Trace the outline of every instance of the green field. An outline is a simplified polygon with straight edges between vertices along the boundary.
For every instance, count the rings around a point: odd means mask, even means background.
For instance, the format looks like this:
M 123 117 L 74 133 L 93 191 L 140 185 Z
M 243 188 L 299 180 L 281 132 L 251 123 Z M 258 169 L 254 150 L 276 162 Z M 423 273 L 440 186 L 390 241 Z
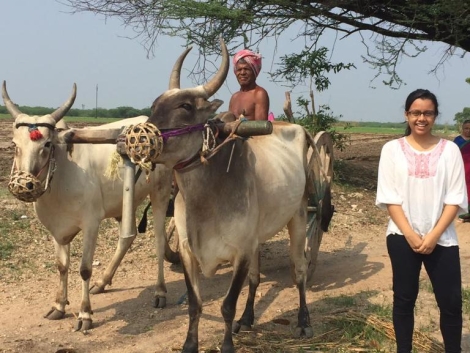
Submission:
M 351 134 L 384 134 L 399 135 L 405 133 L 405 125 L 400 128 L 384 126 L 385 127 L 369 126 L 358 126 L 349 128 L 348 129 L 336 128 L 336 131 L 340 133 Z M 455 136 L 459 134 L 456 128 L 453 128 L 436 125 L 433 130 L 435 134 L 442 135 L 455 135 Z

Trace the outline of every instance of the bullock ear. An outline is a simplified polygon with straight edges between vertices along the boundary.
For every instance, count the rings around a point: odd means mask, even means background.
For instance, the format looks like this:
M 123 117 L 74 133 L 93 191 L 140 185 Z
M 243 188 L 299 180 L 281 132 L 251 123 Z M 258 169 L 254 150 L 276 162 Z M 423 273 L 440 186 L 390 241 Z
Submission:
M 226 112 L 222 112 L 217 114 L 215 117 L 215 119 L 218 119 L 226 123 L 228 122 L 232 122 L 236 120 L 236 116 L 231 112 L 227 111 Z
M 212 112 L 218 111 L 217 110 L 224 102 L 222 100 L 216 99 L 210 102 Z

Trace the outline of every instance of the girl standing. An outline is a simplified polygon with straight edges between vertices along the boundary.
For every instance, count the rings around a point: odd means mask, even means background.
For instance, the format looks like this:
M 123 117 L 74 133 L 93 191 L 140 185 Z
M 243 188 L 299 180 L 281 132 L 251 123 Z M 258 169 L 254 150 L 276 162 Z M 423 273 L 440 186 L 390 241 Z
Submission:
M 440 326 L 446 353 L 461 353 L 462 311 L 461 273 L 457 236 L 453 222 L 457 214 L 465 213 L 468 205 L 463 162 L 456 144 L 431 134 L 438 112 L 438 103 L 434 94 L 427 90 L 419 89 L 408 95 L 405 105 L 405 117 L 408 125 L 404 137 L 387 142 L 382 149 L 379 165 L 376 205 L 387 210 L 390 217 L 387 229 L 387 247 L 391 262 L 393 275 L 393 321 L 397 345 L 397 353 L 411 353 L 414 324 L 414 306 L 418 295 L 420 270 L 423 264 L 429 276 L 440 311 Z

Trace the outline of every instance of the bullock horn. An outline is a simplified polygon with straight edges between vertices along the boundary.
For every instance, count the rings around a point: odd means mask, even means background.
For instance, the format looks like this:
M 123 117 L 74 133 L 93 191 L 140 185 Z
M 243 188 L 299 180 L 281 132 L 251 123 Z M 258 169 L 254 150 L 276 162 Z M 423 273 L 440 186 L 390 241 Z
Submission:
M 186 92 L 191 92 L 197 96 L 201 96 L 207 99 L 214 95 L 222 85 L 226 78 L 228 73 L 229 65 L 229 56 L 227 48 L 222 38 L 220 40 L 221 44 L 222 54 L 222 62 L 220 67 L 218 71 L 212 80 L 204 85 L 200 85 L 194 88 L 185 89 Z
M 188 47 L 180 56 L 177 60 L 174 65 L 171 73 L 169 85 L 169 89 L 180 89 L 180 75 L 183 62 L 185 58 L 189 52 L 192 48 L 193 47 Z
M 6 86 L 6 82 L 4 79 L 2 87 L 2 95 L 5 106 L 8 111 L 13 118 L 16 119 L 18 115 L 22 114 L 20 110 L 18 108 L 11 100 L 7 92 Z
M 76 89 L 77 91 L 76 83 L 74 83 L 72 93 L 68 100 L 60 107 L 52 113 L 51 112 L 51 117 L 57 122 L 63 118 L 63 117 L 69 110 L 72 106 L 75 100 L 76 96 Z
M 226 45 L 224 41 L 221 36 L 220 41 L 222 52 L 222 62 L 220 67 L 214 78 L 209 82 L 204 85 L 203 88 L 206 93 L 208 98 L 214 95 L 223 84 L 227 76 L 229 68 L 229 56 L 228 51 Z

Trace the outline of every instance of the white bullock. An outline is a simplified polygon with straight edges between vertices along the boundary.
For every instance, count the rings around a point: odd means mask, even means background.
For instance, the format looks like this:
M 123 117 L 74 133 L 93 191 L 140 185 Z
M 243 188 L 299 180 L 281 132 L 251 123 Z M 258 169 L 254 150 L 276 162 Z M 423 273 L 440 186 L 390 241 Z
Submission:
M 123 184 L 122 180 L 123 168 L 119 168 L 119 177 L 113 181 L 104 175 L 117 146 L 109 144 L 95 145 L 90 144 L 62 145 L 52 143 L 55 128 L 67 128 L 62 118 L 72 106 L 76 95 L 76 87 L 74 83 L 72 95 L 64 105 L 51 114 L 40 116 L 31 116 L 21 113 L 9 97 L 3 81 L 2 94 L 6 108 L 15 120 L 13 124 L 13 142 L 15 146 L 15 153 L 12 180 L 17 176 L 26 176 L 19 186 L 26 190 L 26 195 L 15 189 L 16 185 L 10 181 L 12 192 L 19 192 L 19 198 L 26 199 L 30 190 L 34 197 L 25 201 L 34 201 L 34 208 L 38 218 L 53 236 L 58 270 L 60 275 L 60 283 L 54 305 L 44 317 L 54 320 L 63 318 L 68 301 L 67 286 L 70 257 L 70 244 L 79 231 L 83 231 L 83 251 L 80 267 L 80 273 L 82 280 L 82 300 L 76 330 L 88 330 L 92 325 L 92 309 L 89 294 L 93 260 L 100 222 L 106 218 L 116 218 L 120 224 L 122 212 Z M 158 271 L 154 306 L 163 308 L 166 303 L 166 290 L 163 268 L 164 251 L 167 246 L 165 230 L 165 215 L 171 191 L 171 171 L 163 166 L 159 166 L 150 174 L 149 183 L 143 175 L 137 182 L 135 192 L 135 208 L 149 195 L 151 200 L 158 261 Z M 103 292 L 106 285 L 110 284 L 117 268 L 135 238 L 136 230 L 133 237 L 120 237 L 115 253 L 102 278 L 95 284 L 94 293 Z M 143 116 L 123 120 L 100 126 L 100 128 L 116 128 L 145 121 L 148 117 Z
M 308 189 L 307 184 L 307 151 L 314 143 L 308 132 L 299 125 L 284 123 L 275 123 L 271 135 L 252 137 L 245 141 L 236 140 L 227 144 L 206 163 L 200 164 L 199 154 L 204 143 L 201 133 L 192 132 L 203 126 L 222 104 L 220 100 L 208 101 L 222 85 L 228 72 L 229 62 L 226 46 L 222 42 L 223 60 L 220 69 L 213 79 L 204 85 L 188 89 L 179 89 L 179 78 L 182 62 L 188 50 L 176 62 L 170 81 L 170 89 L 155 100 L 152 107 L 152 114 L 148 121 L 169 137 L 164 141 L 163 153 L 155 160 L 171 168 L 185 166 L 175 173 L 179 192 L 175 202 L 175 218 L 179 236 L 179 248 L 188 292 L 189 314 L 189 326 L 183 349 L 184 353 L 198 353 L 198 326 L 202 310 L 202 302 L 200 294 L 199 271 L 208 276 L 213 275 L 221 264 L 229 262 L 233 265 L 233 278 L 221 308 L 225 324 L 224 337 L 221 349 L 223 353 L 234 353 L 232 331 L 251 327 L 254 321 L 254 304 L 256 289 L 260 282 L 259 261 L 259 245 L 279 232 L 287 224 L 290 237 L 290 255 L 293 279 L 299 291 L 299 308 L 296 335 L 311 337 L 313 333 L 306 301 L 306 273 L 308 265 L 305 253 Z M 247 275 L 249 279 L 249 293 L 245 310 L 238 322 L 234 323 L 236 303 Z M 192 131 L 181 135 L 181 131 Z

